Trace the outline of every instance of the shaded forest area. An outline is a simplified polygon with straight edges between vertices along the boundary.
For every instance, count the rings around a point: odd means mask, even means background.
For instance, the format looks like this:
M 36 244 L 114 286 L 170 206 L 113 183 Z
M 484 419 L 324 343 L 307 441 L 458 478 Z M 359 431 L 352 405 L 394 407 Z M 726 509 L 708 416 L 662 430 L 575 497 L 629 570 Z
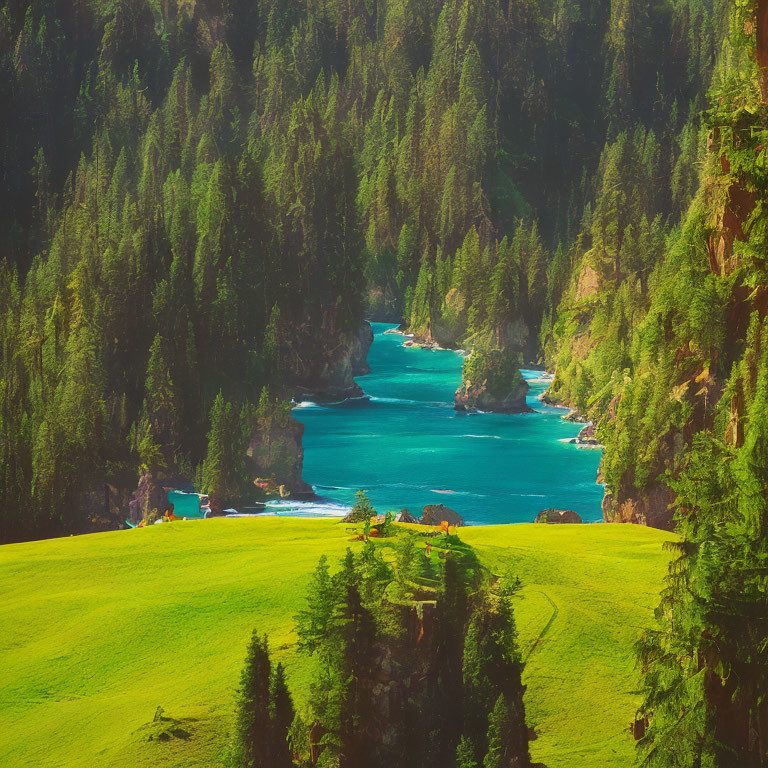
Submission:
M 337 766 L 341 768 L 441 768 L 531 768 L 521 675 L 523 668 L 512 601 L 520 585 L 516 578 L 492 576 L 480 565 L 473 550 L 452 534 L 432 539 L 434 552 L 422 548 L 422 536 L 406 530 L 379 546 L 368 540 L 356 555 L 350 549 L 333 575 L 324 555 L 312 575 L 304 607 L 296 618 L 300 653 L 314 660 L 310 704 L 296 712 L 281 663 L 272 666 L 267 636 L 253 634 L 243 667 L 229 762 L 232 768 L 289 768 L 293 766 Z

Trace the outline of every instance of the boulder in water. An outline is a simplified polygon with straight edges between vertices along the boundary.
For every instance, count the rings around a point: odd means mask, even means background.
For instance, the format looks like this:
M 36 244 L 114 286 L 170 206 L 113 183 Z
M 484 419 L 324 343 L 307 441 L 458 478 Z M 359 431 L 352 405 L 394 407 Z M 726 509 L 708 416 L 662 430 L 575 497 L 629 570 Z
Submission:
M 424 507 L 421 522 L 422 525 L 438 526 L 444 521 L 453 526 L 465 526 L 463 518 L 458 513 L 442 504 L 436 505 L 428 505 Z
M 582 518 L 578 514 L 571 510 L 560 510 L 552 508 L 543 511 L 538 514 L 535 521 L 536 523 L 553 524 L 579 524 L 583 522 Z

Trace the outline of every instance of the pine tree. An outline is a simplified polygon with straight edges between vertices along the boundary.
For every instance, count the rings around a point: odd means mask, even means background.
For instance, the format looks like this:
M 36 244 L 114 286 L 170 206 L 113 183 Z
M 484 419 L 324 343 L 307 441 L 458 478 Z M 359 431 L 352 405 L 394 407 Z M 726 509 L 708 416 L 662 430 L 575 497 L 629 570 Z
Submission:
M 145 388 L 145 410 L 154 434 L 158 439 L 167 444 L 171 445 L 177 440 L 178 410 L 175 388 L 171 376 L 170 366 L 163 349 L 165 343 L 162 337 L 158 332 L 152 344 L 147 369 Z
M 336 598 L 326 556 L 322 555 L 313 574 L 307 594 L 307 607 L 296 616 L 299 649 L 311 655 L 320 649 L 329 635 L 336 602 Z
M 295 714 L 292 699 L 288 690 L 285 678 L 285 672 L 282 663 L 278 662 L 273 671 L 270 686 L 270 715 L 272 726 L 272 738 L 273 744 L 270 751 L 273 756 L 274 768 L 290 768 L 294 765 L 288 738 L 289 732 L 294 720 Z
M 363 765 L 375 765 L 376 742 L 371 738 L 370 729 L 375 719 L 372 686 L 370 678 L 371 663 L 374 656 L 376 637 L 376 626 L 372 615 L 362 604 L 358 583 L 351 583 L 347 588 L 346 598 L 342 610 L 341 652 L 343 660 L 343 678 L 346 682 L 342 693 L 339 734 L 339 768 L 356 768 Z
M 255 630 L 247 650 L 245 663 L 241 676 L 240 689 L 238 694 L 235 733 L 231 750 L 231 763 L 236 768 L 271 768 L 278 765 L 272 752 L 272 747 L 275 742 L 270 711 L 270 691 L 271 667 L 266 636 L 261 636 Z
M 504 588 L 497 594 L 485 594 L 477 604 L 470 619 L 466 632 L 463 657 L 463 681 L 467 712 L 464 725 L 464 732 L 474 745 L 477 754 L 482 755 L 486 750 L 486 733 L 489 727 L 487 718 L 500 694 L 511 701 L 520 685 L 522 664 L 517 644 L 517 633 L 511 600 L 516 588 L 514 584 L 509 588 Z
M 221 504 L 238 498 L 242 492 L 244 476 L 244 462 L 245 450 L 241 443 L 241 431 L 238 414 L 230 403 L 225 400 L 220 391 L 214 401 L 210 414 L 210 430 L 207 437 L 207 452 L 202 467 L 201 480 L 204 493 L 208 493 L 214 503 Z
M 356 491 L 356 502 L 349 515 L 349 521 L 357 523 L 368 521 L 377 514 L 366 494 L 363 490 Z
M 457 768 L 480 768 L 472 741 L 465 736 L 462 736 L 457 747 L 456 756 L 456 764 Z

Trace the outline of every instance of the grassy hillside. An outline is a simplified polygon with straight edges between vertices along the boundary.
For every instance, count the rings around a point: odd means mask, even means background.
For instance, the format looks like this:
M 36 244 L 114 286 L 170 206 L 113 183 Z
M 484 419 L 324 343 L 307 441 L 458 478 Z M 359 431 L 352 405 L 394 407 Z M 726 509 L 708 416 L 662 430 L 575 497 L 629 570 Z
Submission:
M 0 762 L 6 768 L 31 764 L 44 767 L 96 766 L 169 768 L 219 765 L 226 745 L 230 712 L 247 638 L 255 625 L 269 634 L 277 657 L 287 662 L 291 686 L 299 697 L 307 695 L 308 669 L 294 656 L 292 626 L 310 573 L 321 554 L 340 555 L 350 539 L 344 527 L 330 521 L 267 518 L 178 523 L 143 529 L 0 547 L 0 670 Z M 667 560 L 660 547 L 667 534 L 633 526 L 553 527 L 518 525 L 470 528 L 460 532 L 490 568 L 520 573 L 525 585 L 518 607 L 521 643 L 529 661 L 526 674 L 528 718 L 540 736 L 532 745 L 533 757 L 551 768 L 587 768 L 631 765 L 633 748 L 627 729 L 636 705 L 632 644 L 640 627 L 649 622 Z M 158 705 L 176 722 L 169 740 L 158 738 L 170 725 L 151 723 Z

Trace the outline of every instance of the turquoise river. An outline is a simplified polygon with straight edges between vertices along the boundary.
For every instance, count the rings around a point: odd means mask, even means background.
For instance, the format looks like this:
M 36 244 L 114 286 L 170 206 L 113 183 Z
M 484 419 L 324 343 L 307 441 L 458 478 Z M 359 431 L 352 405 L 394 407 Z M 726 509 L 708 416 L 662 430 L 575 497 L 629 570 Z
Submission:
M 268 505 L 276 514 L 340 514 L 353 503 L 357 489 L 364 489 L 379 512 L 407 508 L 417 517 L 425 505 L 443 503 L 460 513 L 469 524 L 532 522 L 538 512 L 551 507 L 576 510 L 586 522 L 601 520 L 602 489 L 595 481 L 601 451 L 562 442 L 577 435 L 580 425 L 562 421 L 563 410 L 542 405 L 536 398 L 546 387 L 536 371 L 523 371 L 530 384 L 528 403 L 536 412 L 511 416 L 485 413 L 462 414 L 453 410 L 453 395 L 461 380 L 462 356 L 456 352 L 403 347 L 403 336 L 384 333 L 391 325 L 373 323 L 374 341 L 368 356 L 371 374 L 356 379 L 368 397 L 336 405 L 298 404 L 293 415 L 305 424 L 303 478 L 313 485 L 319 498 L 314 502 L 275 502 Z

